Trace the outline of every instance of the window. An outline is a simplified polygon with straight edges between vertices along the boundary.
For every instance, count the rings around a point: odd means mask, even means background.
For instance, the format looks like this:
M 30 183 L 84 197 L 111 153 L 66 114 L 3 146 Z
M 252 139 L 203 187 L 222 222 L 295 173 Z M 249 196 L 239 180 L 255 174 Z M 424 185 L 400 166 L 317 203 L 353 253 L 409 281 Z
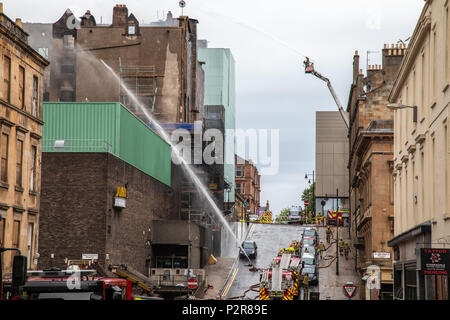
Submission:
M 236 186 L 236 191 L 237 193 L 241 193 L 241 183 L 237 183 Z
M 33 76 L 33 86 L 32 105 L 32 115 L 36 117 L 38 114 L 38 78 L 35 76 Z
M 19 248 L 20 244 L 20 228 L 21 222 L 18 220 L 14 220 L 13 228 L 13 232 L 12 247 L 15 248 Z M 13 256 L 14 256 L 18 253 L 15 251 L 13 251 Z
M 16 185 L 20 187 L 22 187 L 22 177 L 23 157 L 23 141 L 21 140 L 17 140 L 16 151 Z
M 25 70 L 23 67 L 19 66 L 19 101 L 18 106 L 22 109 L 24 109 L 25 105 L 25 98 L 24 100 L 25 94 Z
M 444 37 L 445 45 L 445 76 L 446 84 L 447 86 L 450 79 L 449 78 L 449 30 L 449 9 L 447 6 L 445 9 L 445 24 L 444 28 L 445 28 L 444 32 L 445 38 Z
M 27 260 L 28 268 L 31 268 L 32 261 L 33 245 L 34 227 L 34 223 L 29 223 L 28 225 L 27 244 Z
M 0 148 L 1 146 L 1 157 L 0 176 L 0 180 L 3 182 L 8 182 L 8 153 L 9 141 L 9 137 L 7 134 L 3 133 L 2 132 Z
M 236 176 L 239 177 L 245 177 L 245 167 L 241 166 L 237 166 L 236 169 L 237 171 Z
M 60 101 L 63 102 L 68 102 L 75 101 L 74 95 L 74 91 L 66 90 L 62 90 L 60 96 Z
M 5 56 L 4 57 L 4 66 L 3 70 L 4 76 L 3 74 L 4 82 L 3 95 L 3 99 L 9 103 L 10 103 L 10 88 L 11 68 L 11 61 L 9 57 Z
M 36 146 L 32 146 L 31 163 L 30 183 L 30 191 L 35 192 L 36 190 L 36 162 L 37 152 L 37 148 Z
M 129 26 L 128 27 L 128 34 L 131 35 L 135 35 L 135 26 L 131 25 Z
M 1 218 L 3 219 L 0 219 L 0 247 L 4 247 L 5 245 L 5 228 L 6 222 L 5 218 Z M 6 217 L 6 212 L 4 211 L 0 211 L 0 215 L 3 217 Z
M 437 102 L 436 101 L 437 89 L 437 34 L 435 30 L 433 33 L 433 60 L 432 64 L 433 68 L 432 70 L 433 74 L 432 90 L 433 98 L 433 103 Z

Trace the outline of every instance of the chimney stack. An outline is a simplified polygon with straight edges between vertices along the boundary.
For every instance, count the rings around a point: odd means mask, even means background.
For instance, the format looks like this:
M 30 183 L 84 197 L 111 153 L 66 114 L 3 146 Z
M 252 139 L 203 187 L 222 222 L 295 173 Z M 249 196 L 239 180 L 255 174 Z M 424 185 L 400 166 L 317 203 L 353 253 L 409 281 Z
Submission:
M 126 6 L 127 5 L 116 5 L 113 9 L 113 20 L 112 25 L 115 26 L 127 26 L 128 10 Z
M 359 74 L 360 66 L 360 60 L 358 51 L 355 51 L 355 54 L 353 60 L 353 83 L 356 83 L 357 78 Z
M 23 26 L 21 18 L 16 18 L 15 23 L 17 26 L 23 29 Z

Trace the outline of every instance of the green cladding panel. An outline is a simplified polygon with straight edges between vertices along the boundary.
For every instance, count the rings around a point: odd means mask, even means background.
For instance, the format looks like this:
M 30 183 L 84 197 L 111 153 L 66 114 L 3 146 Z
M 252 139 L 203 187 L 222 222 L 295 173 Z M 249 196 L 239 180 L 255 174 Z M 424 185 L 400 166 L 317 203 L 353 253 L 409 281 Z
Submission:
M 108 152 L 112 154 L 168 186 L 171 186 L 171 148 L 168 144 L 127 109 L 119 103 L 76 103 L 46 102 L 44 105 L 43 152 Z M 58 140 L 64 143 L 63 147 L 59 144 Z

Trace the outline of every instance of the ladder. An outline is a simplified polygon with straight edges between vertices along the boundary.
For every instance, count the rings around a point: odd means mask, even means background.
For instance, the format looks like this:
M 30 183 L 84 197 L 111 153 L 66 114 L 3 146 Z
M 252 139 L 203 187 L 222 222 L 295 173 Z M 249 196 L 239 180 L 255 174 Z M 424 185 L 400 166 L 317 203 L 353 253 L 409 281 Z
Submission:
M 134 284 L 141 288 L 149 294 L 153 294 L 154 292 L 150 286 L 142 279 L 143 275 L 138 274 L 140 275 L 135 274 L 138 272 L 134 272 L 131 270 L 125 270 L 117 268 L 118 269 L 112 269 L 112 272 L 118 276 L 125 279 L 130 281 Z

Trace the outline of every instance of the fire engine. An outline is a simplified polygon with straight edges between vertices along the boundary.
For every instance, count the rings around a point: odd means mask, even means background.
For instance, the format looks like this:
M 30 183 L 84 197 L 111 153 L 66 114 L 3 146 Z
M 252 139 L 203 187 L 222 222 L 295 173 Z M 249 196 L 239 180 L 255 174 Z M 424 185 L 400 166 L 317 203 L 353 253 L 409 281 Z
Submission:
M 110 278 L 93 276 L 98 272 L 95 270 L 63 270 L 55 268 L 38 271 L 29 271 L 27 274 L 28 278 L 25 284 L 19 288 L 15 288 L 9 284 L 5 284 L 6 298 L 14 300 L 22 299 L 29 300 L 40 300 L 44 299 L 59 300 L 132 300 L 132 282 L 121 278 Z
M 334 211 L 328 211 L 327 218 L 327 224 L 330 225 L 336 225 L 336 218 L 338 215 L 339 222 L 339 226 L 342 226 L 343 224 L 343 214 L 346 212 L 339 210 L 338 212 Z
M 298 298 L 299 292 L 299 287 L 301 271 L 300 257 L 287 253 L 283 253 L 272 260 L 270 268 L 263 271 L 261 279 L 259 296 L 260 300 L 293 300 Z

